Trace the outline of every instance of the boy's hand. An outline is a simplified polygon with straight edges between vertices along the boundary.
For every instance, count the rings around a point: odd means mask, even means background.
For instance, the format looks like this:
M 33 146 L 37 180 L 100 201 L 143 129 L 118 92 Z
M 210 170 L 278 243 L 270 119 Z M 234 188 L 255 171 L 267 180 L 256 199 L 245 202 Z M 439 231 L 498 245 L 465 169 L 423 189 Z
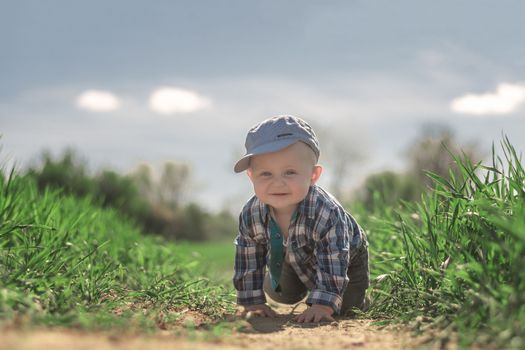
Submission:
M 332 315 L 335 311 L 329 306 L 318 304 L 314 304 L 306 309 L 303 313 L 294 317 L 293 320 L 300 323 L 307 323 L 312 322 L 316 323 L 322 320 L 331 321 L 335 321 Z
M 252 305 L 244 306 L 244 310 L 243 315 L 247 315 L 250 312 L 252 315 L 264 317 L 268 317 L 272 318 L 277 316 L 276 312 L 269 306 L 265 304 L 258 304 L 256 305 Z

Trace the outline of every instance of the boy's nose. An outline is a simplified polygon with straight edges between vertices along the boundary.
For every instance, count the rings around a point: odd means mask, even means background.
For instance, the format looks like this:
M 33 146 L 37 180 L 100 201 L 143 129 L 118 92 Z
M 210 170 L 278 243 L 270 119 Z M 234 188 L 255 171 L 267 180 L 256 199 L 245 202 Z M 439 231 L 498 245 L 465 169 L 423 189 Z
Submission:
M 282 177 L 276 177 L 274 181 L 274 185 L 282 186 L 286 185 L 285 179 Z

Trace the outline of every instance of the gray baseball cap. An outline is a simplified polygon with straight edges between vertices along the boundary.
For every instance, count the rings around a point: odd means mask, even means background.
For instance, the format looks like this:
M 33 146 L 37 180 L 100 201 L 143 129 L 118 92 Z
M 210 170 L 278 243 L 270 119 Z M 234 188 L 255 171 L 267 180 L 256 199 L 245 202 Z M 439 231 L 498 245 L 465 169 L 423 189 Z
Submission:
M 318 140 L 313 130 L 308 123 L 301 119 L 290 115 L 282 115 L 267 119 L 252 127 L 247 134 L 245 145 L 246 149 L 246 153 L 235 165 L 233 170 L 237 173 L 242 172 L 248 168 L 252 156 L 278 151 L 287 147 L 299 141 L 302 141 L 312 148 L 317 158 L 319 158 L 320 153 Z

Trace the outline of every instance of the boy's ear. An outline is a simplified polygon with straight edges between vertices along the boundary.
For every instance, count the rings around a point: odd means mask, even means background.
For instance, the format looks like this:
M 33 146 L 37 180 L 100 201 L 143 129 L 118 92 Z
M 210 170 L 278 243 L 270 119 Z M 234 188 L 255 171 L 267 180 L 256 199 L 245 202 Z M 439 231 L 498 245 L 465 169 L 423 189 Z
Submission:
M 250 178 L 251 181 L 252 177 L 253 173 L 251 168 L 248 168 L 246 171 L 247 176 Z
M 321 175 L 323 169 L 322 168 L 320 165 L 315 165 L 313 171 L 311 178 L 311 185 L 314 185 L 319 179 Z

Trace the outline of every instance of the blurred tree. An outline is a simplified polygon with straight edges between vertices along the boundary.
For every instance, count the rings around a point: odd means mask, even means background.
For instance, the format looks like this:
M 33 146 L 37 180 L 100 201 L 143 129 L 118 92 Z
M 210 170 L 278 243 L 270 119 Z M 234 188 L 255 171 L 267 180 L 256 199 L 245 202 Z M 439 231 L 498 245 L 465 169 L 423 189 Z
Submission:
M 187 192 L 191 175 L 190 167 L 187 164 L 170 161 L 163 164 L 160 177 L 158 180 L 154 178 L 152 168 L 146 164 L 142 164 L 137 167 L 131 175 L 131 177 L 138 189 L 139 193 L 151 203 L 161 204 L 173 209 L 177 208 L 182 202 Z
M 415 139 L 406 152 L 408 160 L 408 167 L 406 171 L 398 173 L 387 171 L 377 174 L 368 175 L 362 188 L 358 190 L 357 197 L 370 211 L 377 205 L 393 205 L 401 200 L 413 201 L 419 199 L 422 193 L 432 188 L 433 184 L 432 179 L 426 174 L 427 170 L 446 179 L 450 179 L 450 174 L 457 174 L 460 170 L 455 163 L 451 153 L 455 155 L 463 153 L 474 162 L 479 161 L 482 157 L 477 144 L 472 142 L 459 146 L 451 129 L 441 125 L 428 125 L 423 128 L 421 135 Z
M 338 199 L 343 200 L 345 195 L 344 189 L 352 170 L 358 166 L 366 157 L 366 147 L 363 147 L 364 140 L 359 136 L 356 133 L 351 127 L 338 124 L 340 126 L 335 129 L 328 129 L 320 125 L 312 125 L 322 146 L 320 164 L 326 164 L 330 169 L 329 175 L 330 180 L 329 187 L 331 193 Z
M 330 190 L 336 198 L 343 198 L 344 185 L 352 167 L 362 162 L 364 157 L 361 151 L 356 147 L 349 147 L 347 143 L 342 141 L 343 139 L 333 140 L 331 144 L 331 154 L 330 159 L 331 169 L 331 177 Z
M 170 162 L 164 163 L 159 180 L 153 178 L 153 169 L 148 165 L 140 165 L 131 175 L 125 176 L 111 170 L 104 170 L 93 177 L 88 174 L 86 164 L 72 149 L 67 149 L 58 159 L 54 159 L 49 152 L 44 152 L 42 156 L 41 165 L 31 167 L 27 170 L 26 174 L 35 178 L 40 190 L 44 190 L 46 187 L 57 188 L 77 196 L 90 196 L 100 205 L 106 207 L 113 207 L 142 226 L 145 233 L 159 234 L 170 239 L 202 240 L 211 239 L 222 239 L 235 235 L 237 222 L 227 210 L 216 214 L 211 214 L 196 203 L 181 205 L 187 192 L 190 175 L 190 166 L 180 163 Z
M 229 238 L 233 239 L 237 233 L 238 222 L 237 218 L 232 215 L 228 210 L 223 210 L 218 213 L 214 215 L 210 215 L 208 219 L 205 224 L 208 239 L 222 239 Z
M 190 176 L 190 169 L 188 165 L 180 163 L 170 162 L 166 162 L 164 165 L 158 186 L 158 193 L 160 201 L 169 207 L 174 209 L 178 207 L 184 197 L 186 188 L 187 188 Z
M 397 173 L 390 171 L 384 171 L 384 172 L 373 174 L 367 177 L 359 195 L 360 199 L 368 210 L 372 210 L 375 206 L 393 206 L 397 204 L 400 199 L 408 200 L 415 199 L 420 193 L 414 185 L 414 181 L 413 177 L 410 173 L 404 174 Z
M 93 192 L 94 188 L 94 184 L 88 175 L 86 162 L 80 158 L 73 149 L 69 148 L 63 152 L 62 156 L 55 160 L 50 151 L 44 151 L 41 156 L 41 165 L 29 167 L 26 174 L 35 178 L 39 189 L 42 190 L 49 186 L 62 189 L 67 193 L 83 196 Z
M 173 162 L 168 162 L 162 165 L 161 177 L 157 180 L 153 176 L 154 172 L 150 166 L 145 164 L 140 165 L 131 175 L 141 195 L 149 201 L 151 209 L 144 221 L 146 231 L 159 233 L 166 237 L 179 239 L 192 240 L 223 239 L 235 235 L 237 222 L 230 212 L 225 210 L 215 214 L 211 214 L 195 203 L 182 204 L 187 193 L 191 175 L 190 167 L 186 164 Z
M 150 203 L 154 203 L 157 199 L 156 191 L 154 188 L 155 186 L 153 178 L 151 166 L 147 164 L 140 164 L 130 175 L 130 177 L 133 181 L 136 186 L 139 193 L 142 197 Z
M 95 196 L 104 207 L 113 207 L 123 212 L 128 214 L 141 222 L 148 211 L 149 205 L 147 201 L 141 196 L 132 178 L 127 176 L 122 176 L 115 172 L 110 170 L 105 170 L 94 178 L 96 186 Z
M 450 178 L 450 171 L 456 176 L 460 171 L 451 154 L 458 155 L 465 154 L 472 162 L 477 162 L 482 159 L 482 155 L 476 142 L 470 142 L 459 146 L 453 131 L 450 127 L 438 124 L 428 124 L 423 127 L 421 136 L 417 138 L 409 148 L 406 153 L 409 160 L 409 167 L 408 172 L 415 177 L 416 184 L 419 188 L 418 195 L 433 186 L 432 180 L 425 172 L 429 171 L 438 175 L 444 178 Z
M 210 215 L 199 206 L 194 203 L 191 203 L 186 206 L 180 208 L 175 211 L 174 230 L 169 233 L 173 235 L 178 239 L 197 241 L 203 241 L 210 238 L 211 233 L 206 230 L 206 222 L 209 218 Z

